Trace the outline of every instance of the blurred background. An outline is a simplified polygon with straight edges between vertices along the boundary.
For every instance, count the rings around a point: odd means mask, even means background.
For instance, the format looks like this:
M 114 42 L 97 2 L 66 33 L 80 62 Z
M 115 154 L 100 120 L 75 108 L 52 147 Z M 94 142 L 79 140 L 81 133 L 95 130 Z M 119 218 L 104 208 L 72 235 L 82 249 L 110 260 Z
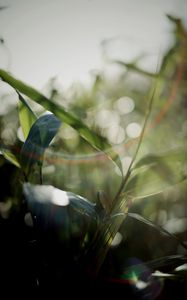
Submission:
M 124 173 L 126 172 L 137 147 L 137 139 L 140 135 L 148 103 L 155 86 L 156 90 L 152 111 L 138 158 L 150 153 L 159 153 L 179 147 L 187 147 L 187 91 L 186 78 L 187 74 L 186 51 L 187 2 L 183 0 L 144 0 L 140 1 L 104 0 L 55 1 L 41 0 L 26 1 L 20 0 L 0 0 L 0 67 L 9 71 L 18 78 L 42 91 L 46 95 L 83 120 L 87 125 L 107 138 L 110 143 L 121 157 Z M 79 137 L 76 131 L 67 125 L 63 125 L 46 153 L 43 170 L 44 182 L 81 195 L 93 202 L 97 201 L 97 191 L 104 191 L 111 200 L 118 189 L 121 180 L 120 173 L 104 154 L 96 151 Z M 151 196 L 133 204 L 130 211 L 140 214 L 176 235 L 185 242 L 187 233 L 186 180 L 181 184 L 173 187 L 156 196 Z M 137 257 L 143 260 L 153 259 L 166 255 L 184 253 L 184 249 L 176 242 L 142 223 L 137 229 L 137 220 L 127 220 L 127 224 L 121 228 L 124 241 L 123 255 Z M 23 139 L 17 112 L 17 95 L 2 81 L 0 87 L 0 134 L 1 144 L 8 146 L 18 145 Z M 8 219 L 12 209 L 16 208 L 16 170 L 1 156 L 0 175 L 4 188 L 1 192 L 0 214 L 2 219 Z M 39 106 L 29 102 L 38 115 L 44 110 Z
M 150 0 L 133 1 L 125 0 L 80 0 L 76 1 L 70 0 L 33 0 L 32 3 L 28 0 L 0 0 L 0 6 L 7 9 L 1 10 L 0 19 L 1 37 L 5 40 L 4 47 L 0 47 L 0 63 L 2 67 L 8 67 L 15 75 L 38 88 L 43 88 L 49 78 L 56 76 L 63 88 L 69 86 L 75 81 L 90 82 L 90 72 L 106 67 L 105 59 L 110 58 L 122 58 L 129 61 L 142 54 L 146 54 L 142 62 L 145 67 L 155 71 L 159 57 L 168 46 L 171 41 L 171 28 L 166 18 L 166 14 L 172 14 L 181 18 L 186 24 L 186 12 L 187 4 L 185 0 Z

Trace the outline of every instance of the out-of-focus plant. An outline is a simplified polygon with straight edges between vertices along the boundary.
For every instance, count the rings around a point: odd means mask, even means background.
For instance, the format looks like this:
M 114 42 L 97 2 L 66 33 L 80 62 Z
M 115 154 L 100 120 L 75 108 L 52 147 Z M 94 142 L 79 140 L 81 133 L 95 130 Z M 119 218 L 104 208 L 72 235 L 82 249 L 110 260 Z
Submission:
M 63 107 L 59 102 L 54 100 L 58 93 L 51 99 L 14 77 L 4 70 L 0 70 L 0 78 L 14 89 L 19 100 L 18 110 L 19 120 L 24 140 L 8 148 L 2 141 L 1 148 L 2 156 L 18 168 L 17 177 L 17 197 L 19 201 L 15 204 L 17 211 L 24 211 L 26 223 L 30 226 L 34 226 L 34 238 L 47 254 L 47 262 L 50 266 L 50 250 L 53 254 L 53 246 L 63 252 L 62 264 L 60 261 L 61 277 L 66 276 L 67 269 L 72 263 L 92 276 L 97 277 L 101 270 L 107 256 L 112 246 L 119 245 L 121 240 L 120 228 L 124 226 L 126 218 L 135 220 L 173 239 L 186 250 L 186 245 L 174 235 L 138 214 L 132 213 L 129 209 L 135 204 L 162 193 L 176 185 L 185 183 L 187 178 L 187 152 L 185 147 L 179 147 L 159 153 L 157 151 L 159 147 L 155 147 L 155 153 L 143 155 L 140 146 L 144 147 L 143 139 L 165 116 L 177 93 L 183 77 L 186 55 L 186 33 L 182 25 L 181 21 L 170 16 L 170 20 L 175 23 L 176 35 L 176 43 L 163 58 L 159 71 L 155 74 L 148 73 L 135 65 L 119 61 L 117 63 L 132 71 L 155 79 L 154 84 L 154 92 L 151 87 L 151 94 L 141 131 L 135 122 L 127 131 L 136 141 L 135 148 L 125 169 L 124 166 L 120 147 L 114 146 L 116 140 L 122 143 L 124 132 L 114 108 L 118 110 L 122 120 L 127 110 L 133 110 L 134 103 L 127 98 L 123 97 L 119 91 L 117 104 L 114 100 L 109 104 L 114 109 L 104 109 L 102 113 L 98 112 L 93 123 L 93 118 L 92 102 L 98 95 L 102 100 L 101 91 L 106 85 L 102 77 L 98 75 L 90 93 L 85 90 L 76 97 L 81 99 L 81 105 L 77 102 L 72 104 L 71 100 Z M 86 155 L 79 156 L 81 161 L 90 158 L 89 153 L 90 147 L 97 149 L 93 159 L 102 163 L 104 157 L 110 158 L 105 163 L 110 169 L 110 160 L 113 162 L 118 173 L 113 175 L 114 181 L 109 182 L 112 195 L 107 191 L 98 192 L 96 201 L 84 198 L 72 192 L 72 190 L 65 191 L 52 185 L 53 178 L 43 176 L 43 171 L 56 164 L 60 170 L 66 157 L 71 157 L 71 163 L 76 150 L 76 143 L 72 148 L 71 141 L 71 133 L 73 137 L 78 136 L 81 141 L 79 151 L 86 149 Z M 148 273 L 144 281 L 145 288 L 157 277 L 164 277 L 164 273 L 156 273 L 157 268 L 166 264 L 173 258 L 174 265 L 180 265 L 181 260 L 186 261 L 186 255 L 175 257 L 169 257 L 152 263 L 151 268 L 153 274 Z M 30 104 L 30 99 L 43 107 L 45 113 L 39 115 Z M 155 98 L 155 108 L 161 110 L 153 118 L 153 122 L 148 124 L 148 120 L 152 111 L 152 103 Z M 65 150 L 64 156 L 53 155 L 59 142 L 64 146 Z M 70 144 L 62 142 L 58 137 L 59 132 L 63 139 L 63 130 L 65 135 L 69 131 Z M 170 91 L 167 101 L 161 108 L 159 99 L 166 98 L 166 89 L 169 85 Z M 110 128 L 101 122 L 110 122 L 113 117 L 118 123 L 117 132 L 114 122 Z M 65 174 L 56 174 L 61 178 L 66 178 L 70 186 L 74 178 Z M 144 269 L 136 274 L 135 287 L 139 284 L 142 273 L 146 273 Z M 116 270 L 126 279 L 129 272 L 134 272 L 127 267 L 125 274 L 120 270 Z M 50 144 L 54 138 L 58 139 L 52 145 L 54 152 L 47 152 Z M 81 183 L 82 191 L 90 188 L 86 181 Z M 109 87 L 105 92 L 114 98 L 116 91 L 111 91 Z M 172 278 L 181 275 L 176 268 L 172 274 Z M 140 106 L 138 110 L 142 113 L 145 107 Z M 38 282 L 43 281 L 37 273 Z M 82 110 L 88 104 L 86 113 Z M 29 100 L 25 99 L 23 95 L 27 96 Z M 88 171 L 92 172 L 92 166 Z M 24 200 L 22 200 L 22 189 Z M 61 185 L 66 187 L 66 183 Z M 90 102 L 86 101 L 89 97 Z M 72 106 L 73 113 L 70 111 Z

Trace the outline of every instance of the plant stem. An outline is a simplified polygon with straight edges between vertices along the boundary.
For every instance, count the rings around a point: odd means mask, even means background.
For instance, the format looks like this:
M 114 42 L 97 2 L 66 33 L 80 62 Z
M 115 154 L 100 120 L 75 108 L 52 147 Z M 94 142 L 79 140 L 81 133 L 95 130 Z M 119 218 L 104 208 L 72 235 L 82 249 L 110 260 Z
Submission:
M 148 120 L 151 113 L 152 107 L 153 102 L 156 90 L 157 85 L 155 85 L 152 95 L 149 102 L 148 107 L 146 112 L 144 121 L 143 126 L 136 150 L 132 160 L 128 168 L 127 172 L 125 176 L 122 180 L 121 184 L 114 198 L 112 207 L 111 211 L 112 211 L 118 201 L 119 198 L 124 189 L 128 179 L 131 173 L 131 170 L 134 163 L 136 159 L 142 142 L 145 132 Z

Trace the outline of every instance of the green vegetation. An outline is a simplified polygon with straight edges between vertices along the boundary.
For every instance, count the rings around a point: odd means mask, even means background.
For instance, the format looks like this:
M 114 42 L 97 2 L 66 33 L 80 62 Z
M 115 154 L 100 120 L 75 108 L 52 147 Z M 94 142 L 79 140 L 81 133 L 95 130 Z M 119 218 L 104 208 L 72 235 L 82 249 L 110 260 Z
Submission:
M 0 226 L 5 230 L 0 240 L 7 258 L 3 270 L 4 274 L 8 267 L 15 269 L 20 267 L 22 271 L 21 280 L 31 290 L 35 292 L 61 287 L 64 282 L 75 285 L 74 275 L 78 277 L 77 283 L 80 291 L 86 283 L 108 289 L 108 283 L 119 291 L 122 283 L 131 288 L 136 299 L 155 299 L 161 293 L 164 283 L 169 281 L 182 283 L 186 280 L 187 246 L 185 238 L 187 230 L 186 199 L 187 161 L 186 139 L 187 131 L 186 117 L 187 113 L 185 99 L 187 94 L 186 85 L 186 32 L 180 20 L 168 16 L 174 27 L 174 43 L 163 57 L 161 64 L 156 73 L 152 73 L 143 69 L 136 63 L 117 61 L 110 63 L 119 65 L 120 73 L 114 85 L 102 72 L 96 76 L 92 86 L 88 89 L 81 85 L 72 87 L 71 92 L 63 93 L 55 89 L 55 81 L 51 85 L 47 96 L 22 82 L 4 70 L 0 70 L 1 85 L 13 88 L 14 95 L 1 94 L 2 107 L 8 98 L 16 96 L 17 103 L 7 108 L 1 115 L 0 123 L 1 137 L 0 173 L 2 185 L 0 208 Z M 15 273 L 9 280 L 19 286 Z M 28 261 L 28 271 L 24 270 Z M 149 293 L 150 298 L 142 298 Z M 16 254 L 20 259 L 15 262 Z M 138 78 L 132 76 L 138 73 Z

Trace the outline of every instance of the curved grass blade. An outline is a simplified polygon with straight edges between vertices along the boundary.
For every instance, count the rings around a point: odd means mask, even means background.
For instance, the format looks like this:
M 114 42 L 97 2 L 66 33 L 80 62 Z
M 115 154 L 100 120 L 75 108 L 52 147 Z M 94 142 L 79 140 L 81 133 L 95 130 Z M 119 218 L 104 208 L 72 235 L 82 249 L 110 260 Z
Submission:
M 177 150 L 173 150 L 160 155 L 148 155 L 141 159 L 134 167 L 131 173 L 131 176 L 126 186 L 126 192 L 136 199 L 142 198 L 161 193 L 166 189 L 187 179 L 187 151 L 184 149 L 179 149 Z
M 90 145 L 98 150 L 105 152 L 108 157 L 117 165 L 120 170 L 122 175 L 122 168 L 121 161 L 118 154 L 112 149 L 111 145 L 107 142 L 105 138 L 101 137 L 99 134 L 95 133 L 88 127 L 79 119 L 72 114 L 66 111 L 63 107 L 58 104 L 53 102 L 35 89 L 27 85 L 21 81 L 16 79 L 7 72 L 1 69 L 0 70 L 0 75 L 1 79 L 7 83 L 15 89 L 27 96 L 32 100 L 36 102 L 42 106 L 47 110 L 53 112 L 58 118 L 66 123 L 75 129 Z
M 30 107 L 26 101 L 19 92 L 17 92 L 20 101 L 18 105 L 19 113 L 19 117 L 20 123 L 24 136 L 25 140 L 26 139 L 29 133 L 30 129 L 33 124 L 37 119 L 37 117 Z
M 52 139 L 53 139 L 57 132 L 61 124 L 60 120 L 57 118 L 52 114 L 48 114 L 42 116 L 38 119 L 36 121 L 32 126 L 28 136 L 21 150 L 21 163 L 25 173 L 27 177 L 28 176 L 31 170 L 34 165 L 38 164 L 42 165 L 44 153 L 45 150 L 49 145 Z
M 125 275 L 125 277 L 133 271 L 136 271 L 139 276 L 147 269 L 148 273 L 151 272 L 151 276 L 155 277 L 166 278 L 166 277 L 171 278 L 175 278 L 176 275 L 177 277 L 177 272 L 175 271 L 183 262 L 183 264 L 187 262 L 187 256 L 185 255 L 168 255 L 170 256 L 166 256 L 152 260 L 146 262 L 142 262 L 140 261 L 136 263 L 125 268 L 124 269 L 122 274 L 120 277 L 124 278 Z M 176 268 L 175 270 L 173 269 Z
M 140 215 L 135 213 L 127 213 L 127 216 L 138 221 L 147 225 L 150 227 L 151 227 L 160 232 L 161 234 L 166 235 L 174 239 L 180 244 L 183 245 L 181 246 L 187 250 L 187 245 L 181 241 L 178 237 L 171 233 L 166 230 L 160 226 L 147 219 Z
M 24 195 L 26 196 L 28 202 L 30 207 L 32 208 L 34 213 L 36 213 L 37 207 L 37 205 L 50 205 L 60 207 L 65 207 L 70 204 L 74 207 L 77 212 L 79 212 L 84 215 L 85 214 L 91 216 L 93 215 L 97 219 L 97 215 L 95 207 L 96 207 L 95 204 L 82 197 L 71 192 L 61 190 L 52 186 L 53 185 L 35 185 L 28 183 L 24 183 L 23 188 Z
M 146 265 L 153 269 L 163 269 L 167 268 L 171 270 L 172 270 L 176 267 L 182 264 L 187 262 L 187 256 L 185 255 L 168 255 L 170 256 L 166 256 L 156 259 L 155 259 L 146 263 Z
M 102 220 L 100 220 L 100 223 L 97 231 L 93 240 L 88 249 L 87 256 L 90 259 L 87 263 L 88 271 L 91 271 L 93 276 L 97 276 L 98 273 L 102 265 L 109 250 L 114 239 L 122 224 L 127 216 L 127 213 L 121 213 L 121 212 L 113 215 L 109 217 L 107 217 Z
M 16 156 L 15 154 L 14 156 L 14 153 L 8 149 L 7 149 L 0 147 L 0 149 L 4 157 L 10 162 L 14 165 L 19 168 L 21 167 L 19 162 Z

